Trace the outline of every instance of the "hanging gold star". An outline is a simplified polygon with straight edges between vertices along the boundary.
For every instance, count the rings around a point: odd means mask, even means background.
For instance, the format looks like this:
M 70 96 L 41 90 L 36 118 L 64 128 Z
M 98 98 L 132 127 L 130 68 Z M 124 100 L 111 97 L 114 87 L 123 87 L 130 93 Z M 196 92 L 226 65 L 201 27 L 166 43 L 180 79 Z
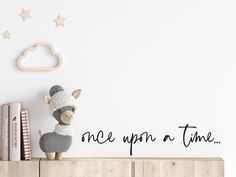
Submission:
M 56 19 L 53 21 L 56 23 L 56 27 L 62 26 L 63 27 L 64 26 L 65 18 L 59 15 L 58 15 Z
M 22 12 L 19 14 L 20 18 L 21 16 L 24 21 L 28 19 L 29 19 L 33 18 L 31 16 L 31 11 L 29 10 L 22 9 Z
M 10 39 L 12 34 L 8 31 L 7 30 L 4 34 L 3 32 L 3 38 L 6 39 Z

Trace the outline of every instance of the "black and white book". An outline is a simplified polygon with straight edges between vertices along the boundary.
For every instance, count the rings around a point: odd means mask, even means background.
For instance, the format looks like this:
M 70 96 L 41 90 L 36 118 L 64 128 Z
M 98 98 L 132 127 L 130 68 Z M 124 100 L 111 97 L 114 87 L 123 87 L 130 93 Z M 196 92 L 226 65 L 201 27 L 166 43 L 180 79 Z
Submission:
M 9 124 L 8 122 L 9 128 L 9 160 L 12 161 L 17 161 L 21 160 L 21 128 L 20 124 L 21 120 L 20 117 L 20 113 L 22 105 L 20 102 L 11 102 L 13 103 L 9 103 Z

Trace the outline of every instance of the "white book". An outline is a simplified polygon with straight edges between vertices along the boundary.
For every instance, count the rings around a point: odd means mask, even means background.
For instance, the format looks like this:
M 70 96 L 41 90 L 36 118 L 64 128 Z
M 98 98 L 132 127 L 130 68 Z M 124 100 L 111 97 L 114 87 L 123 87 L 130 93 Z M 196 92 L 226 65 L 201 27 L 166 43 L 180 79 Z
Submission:
M 21 160 L 21 134 L 20 117 L 20 113 L 22 104 L 18 102 L 12 102 L 14 103 L 9 103 L 9 156 L 10 154 L 9 159 L 11 161 L 17 161 Z
M 1 153 L 0 151 L 1 155 L 1 160 L 5 160 L 5 161 L 9 160 L 9 153 L 8 149 L 9 144 L 8 137 L 8 104 L 3 104 L 1 107 Z

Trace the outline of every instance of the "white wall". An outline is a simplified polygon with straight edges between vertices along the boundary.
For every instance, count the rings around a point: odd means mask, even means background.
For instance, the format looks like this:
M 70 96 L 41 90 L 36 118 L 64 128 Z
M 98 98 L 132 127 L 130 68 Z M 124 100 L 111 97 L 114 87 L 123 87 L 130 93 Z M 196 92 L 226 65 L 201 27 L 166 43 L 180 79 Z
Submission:
M 174 143 L 160 143 L 140 144 L 134 146 L 134 156 L 192 156 L 219 156 L 224 158 L 226 162 L 226 176 L 235 176 L 235 151 L 236 147 L 234 135 L 236 111 L 236 51 L 236 21 L 236 2 L 232 0 L 204 0 L 192 1 L 186 0 L 154 1 L 126 0 L 112 1 L 108 0 L 70 1 L 49 1 L 45 0 L 37 1 L 10 1 L 1 0 L 0 11 L 0 34 L 8 30 L 13 33 L 12 38 L 8 40 L 0 39 L 0 71 L 1 75 L 0 94 L 0 103 L 19 100 L 24 102 L 25 106 L 29 108 L 31 117 L 30 123 L 31 127 L 33 154 L 36 158 L 43 155 L 38 146 L 38 128 L 46 132 L 52 130 L 56 121 L 48 114 L 48 106 L 43 103 L 42 98 L 53 84 L 62 84 L 66 90 L 71 91 L 76 88 L 82 88 L 83 92 L 79 101 L 80 106 L 79 117 L 74 123 L 76 130 L 73 145 L 66 156 L 129 156 L 129 147 L 120 141 L 110 144 L 101 145 L 82 143 L 80 139 L 82 133 L 88 130 L 95 132 L 101 129 L 105 131 L 112 131 L 119 138 L 126 134 L 133 132 L 141 132 L 146 130 L 158 136 L 167 133 L 176 135 L 177 139 Z M 15 63 L 17 57 L 24 49 L 39 41 L 48 41 L 54 44 L 64 57 L 65 64 L 63 69 L 55 72 L 45 73 L 36 73 L 22 72 L 17 69 Z M 197 126 L 201 133 L 212 131 L 217 140 L 221 141 L 220 145 L 200 143 L 185 149 L 181 142 L 181 131 L 176 127 L 187 123 Z M 19 15 L 22 8 L 31 9 L 33 18 L 23 23 Z M 56 28 L 53 20 L 59 14 L 66 17 L 66 28 Z

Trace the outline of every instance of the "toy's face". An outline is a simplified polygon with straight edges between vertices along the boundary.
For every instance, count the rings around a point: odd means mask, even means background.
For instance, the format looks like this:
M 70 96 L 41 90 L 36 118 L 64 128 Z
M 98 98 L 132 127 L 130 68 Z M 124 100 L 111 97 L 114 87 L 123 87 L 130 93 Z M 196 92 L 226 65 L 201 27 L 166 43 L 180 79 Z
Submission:
M 71 102 L 71 97 L 68 97 L 67 94 L 64 93 L 64 89 L 60 86 L 59 85 L 55 85 L 50 89 L 49 96 L 45 96 L 44 99 L 45 103 L 49 104 L 50 105 L 52 103 L 52 106 L 50 110 L 51 112 L 49 113 L 53 114 L 53 116 L 59 123 L 60 124 L 70 124 L 73 120 L 75 112 L 76 107 L 66 105 L 74 105 L 73 103 L 74 99 L 78 99 L 81 93 L 81 89 L 74 90 L 71 95 L 72 95 L 73 100 Z M 51 102 L 53 98 L 52 97 L 56 94 L 57 94 L 53 101 L 53 102 Z M 57 101 L 59 102 L 56 102 Z
M 74 116 L 75 108 L 71 106 L 65 106 L 67 107 L 63 107 L 57 110 L 53 113 L 53 117 L 61 124 L 71 124 L 72 120 L 73 122 Z

